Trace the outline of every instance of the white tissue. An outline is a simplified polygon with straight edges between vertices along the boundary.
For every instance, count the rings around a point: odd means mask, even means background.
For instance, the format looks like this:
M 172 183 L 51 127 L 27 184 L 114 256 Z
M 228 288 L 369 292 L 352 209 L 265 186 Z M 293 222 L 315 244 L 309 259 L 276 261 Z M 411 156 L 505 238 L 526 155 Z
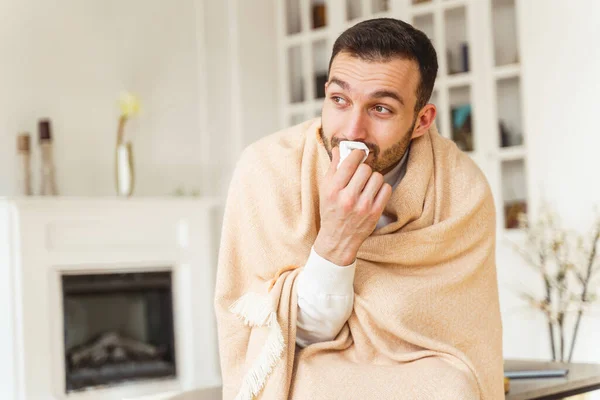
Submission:
M 369 153 L 369 148 L 365 144 L 361 142 L 351 141 L 342 141 L 339 143 L 340 155 L 340 160 L 338 164 L 338 169 L 345 158 L 349 156 L 352 151 L 356 149 L 363 150 L 365 154 L 361 163 L 365 161 L 368 157 Z

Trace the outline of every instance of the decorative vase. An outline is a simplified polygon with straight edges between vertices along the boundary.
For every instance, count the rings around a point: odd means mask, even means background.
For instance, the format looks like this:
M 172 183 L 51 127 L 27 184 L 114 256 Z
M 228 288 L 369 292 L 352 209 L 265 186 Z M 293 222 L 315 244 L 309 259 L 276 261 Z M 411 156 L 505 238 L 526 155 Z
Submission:
M 115 162 L 116 184 L 117 195 L 120 196 L 128 197 L 132 195 L 134 187 L 134 169 L 132 145 L 131 142 L 117 144 Z

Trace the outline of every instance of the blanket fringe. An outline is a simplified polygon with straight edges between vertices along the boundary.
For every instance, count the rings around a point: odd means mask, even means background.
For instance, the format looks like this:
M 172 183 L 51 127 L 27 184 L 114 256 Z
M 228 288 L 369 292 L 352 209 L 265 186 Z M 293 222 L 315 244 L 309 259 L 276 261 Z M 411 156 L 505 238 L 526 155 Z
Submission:
M 249 292 L 241 297 L 230 306 L 230 311 L 240 317 L 244 320 L 245 325 L 253 327 L 262 326 L 266 325 L 272 311 L 270 305 L 268 297 L 257 293 Z
M 239 393 L 234 400 L 251 400 L 260 393 L 264 386 L 276 363 L 281 359 L 281 355 L 284 349 L 284 340 L 280 325 L 278 324 L 276 312 L 270 307 L 269 297 L 250 292 L 243 296 L 230 306 L 230 311 L 243 319 L 245 324 L 253 327 L 268 326 L 269 330 L 267 339 L 257 358 L 250 369 L 245 375 Z

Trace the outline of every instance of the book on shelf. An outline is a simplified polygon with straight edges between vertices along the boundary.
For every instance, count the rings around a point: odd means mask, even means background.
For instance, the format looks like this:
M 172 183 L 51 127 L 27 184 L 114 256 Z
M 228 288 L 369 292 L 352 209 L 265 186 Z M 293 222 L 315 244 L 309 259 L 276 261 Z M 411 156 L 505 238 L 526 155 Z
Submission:
M 511 360 L 504 363 L 504 376 L 511 379 L 549 378 L 564 377 L 568 375 L 569 369 L 567 364 L 555 362 L 548 362 L 528 360 Z

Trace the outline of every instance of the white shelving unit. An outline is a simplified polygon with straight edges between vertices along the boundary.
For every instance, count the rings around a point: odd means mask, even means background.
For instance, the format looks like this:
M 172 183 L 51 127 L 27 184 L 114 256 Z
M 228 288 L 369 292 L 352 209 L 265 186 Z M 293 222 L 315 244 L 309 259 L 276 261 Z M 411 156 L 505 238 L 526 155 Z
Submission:
M 525 168 L 527 151 L 521 106 L 521 74 L 517 25 L 517 14 L 520 0 L 278 0 L 277 13 L 279 22 L 278 41 L 280 68 L 280 96 L 283 105 L 280 122 L 281 126 L 289 126 L 320 114 L 324 84 L 333 43 L 342 31 L 362 20 L 380 17 L 394 17 L 411 23 L 430 37 L 438 53 L 439 71 L 431 101 L 438 109 L 437 123 L 441 134 L 453 140 L 476 161 L 488 178 L 496 199 L 499 231 L 503 231 L 516 225 L 516 215 L 527 207 L 528 198 Z

